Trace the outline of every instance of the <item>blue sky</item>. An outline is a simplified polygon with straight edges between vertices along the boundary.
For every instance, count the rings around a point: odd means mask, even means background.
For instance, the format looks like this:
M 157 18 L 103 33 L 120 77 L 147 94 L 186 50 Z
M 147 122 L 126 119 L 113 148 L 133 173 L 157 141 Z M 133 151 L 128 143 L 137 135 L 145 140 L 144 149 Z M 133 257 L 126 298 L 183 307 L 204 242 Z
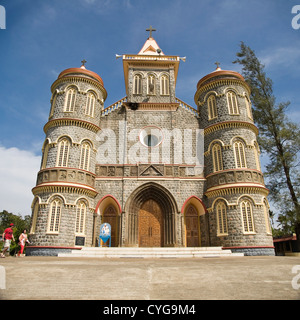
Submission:
M 51 98 L 50 87 L 62 70 L 72 67 L 79 67 L 83 58 L 87 60 L 86 68 L 101 75 L 108 94 L 105 107 L 124 97 L 125 93 L 122 60 L 115 60 L 115 54 L 137 54 L 147 39 L 148 33 L 144 30 L 151 25 L 158 30 L 152 34 L 166 55 L 186 56 L 188 60 L 180 65 L 176 91 L 177 97 L 194 107 L 194 96 L 198 80 L 215 69 L 214 62 L 219 61 L 222 69 L 240 71 L 240 66 L 232 64 L 241 40 L 250 46 L 265 65 L 267 74 L 274 81 L 274 89 L 278 102 L 291 101 L 288 114 L 295 122 L 300 122 L 300 100 L 299 91 L 300 69 L 300 31 L 292 28 L 291 21 L 294 15 L 290 12 L 300 1 L 282 0 L 131 0 L 1 0 L 0 4 L 6 8 L 6 29 L 0 31 L 0 210 L 6 209 L 15 213 L 29 214 L 32 199 L 31 188 L 35 186 L 36 175 L 40 166 L 41 148 L 45 138 L 43 127 L 48 118 Z

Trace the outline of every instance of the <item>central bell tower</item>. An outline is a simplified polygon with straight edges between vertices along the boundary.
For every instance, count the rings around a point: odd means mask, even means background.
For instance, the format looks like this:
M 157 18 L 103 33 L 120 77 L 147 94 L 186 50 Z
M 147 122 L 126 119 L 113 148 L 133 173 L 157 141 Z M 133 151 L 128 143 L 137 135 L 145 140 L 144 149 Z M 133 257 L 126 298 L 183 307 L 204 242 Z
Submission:
M 152 32 L 156 30 L 151 27 L 146 30 L 151 32 L 139 53 L 134 55 L 128 54 L 122 56 L 123 62 L 125 85 L 127 97 L 127 102 L 133 107 L 140 103 L 175 103 L 175 91 L 176 83 L 180 60 L 179 56 L 171 56 L 165 55 L 153 37 Z

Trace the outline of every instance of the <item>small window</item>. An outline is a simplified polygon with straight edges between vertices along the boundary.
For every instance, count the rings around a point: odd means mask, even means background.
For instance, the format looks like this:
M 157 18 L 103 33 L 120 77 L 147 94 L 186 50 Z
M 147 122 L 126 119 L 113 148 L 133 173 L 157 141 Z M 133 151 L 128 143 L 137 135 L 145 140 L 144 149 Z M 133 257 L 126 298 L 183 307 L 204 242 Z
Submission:
M 246 162 L 245 153 L 244 144 L 240 141 L 236 141 L 233 145 L 234 154 L 235 156 L 235 160 L 236 168 L 246 168 Z
M 252 206 L 250 202 L 251 201 L 245 200 L 241 202 L 241 212 L 243 224 L 243 227 L 244 233 L 254 233 L 254 226 L 253 219 Z
M 153 75 L 149 75 L 147 79 L 147 94 L 150 95 L 155 95 L 155 76 Z
M 245 102 L 248 118 L 251 118 L 249 119 L 253 120 L 252 113 L 251 102 L 247 96 L 245 96 Z
M 75 233 L 78 234 L 84 234 L 85 224 L 86 209 L 86 205 L 84 201 L 80 201 L 76 206 L 76 224 Z
M 58 147 L 57 164 L 56 166 L 59 167 L 67 167 L 68 163 L 68 159 L 69 153 L 70 144 L 67 138 L 64 138 L 59 142 Z
M 60 201 L 62 200 L 57 199 L 53 200 L 50 206 L 49 218 L 48 225 L 48 232 L 53 233 L 57 233 L 59 232 L 59 228 L 61 215 L 62 202 Z
M 209 96 L 209 97 L 207 101 L 208 107 L 208 119 L 211 120 L 215 118 L 217 118 L 217 112 L 216 103 L 216 99 L 214 95 L 213 95 Z
M 214 172 L 220 171 L 223 170 L 222 153 L 221 146 L 219 144 L 215 144 L 212 149 L 213 165 Z
M 216 209 L 217 213 L 218 234 L 219 235 L 224 235 L 228 234 L 227 219 L 227 215 L 226 206 L 224 202 L 222 201 L 220 201 L 217 205 Z
M 163 95 L 168 95 L 170 94 L 169 87 L 169 77 L 167 75 L 163 75 L 162 77 L 161 75 L 160 84 L 160 94 Z
M 141 75 L 135 75 L 134 78 L 133 90 L 133 94 L 141 94 L 142 92 L 142 79 Z
M 90 148 L 91 150 L 90 144 L 88 142 L 84 142 L 81 146 L 81 150 L 80 163 L 79 168 L 85 170 L 89 170 L 90 152 Z
M 237 97 L 234 91 L 228 91 L 227 94 L 227 98 L 229 114 L 233 115 L 237 115 L 239 114 L 239 110 L 237 101 Z
M 95 103 L 96 99 L 94 94 L 90 92 L 87 95 L 87 100 L 86 105 L 85 114 L 89 116 L 94 117 L 94 113 Z
M 75 110 L 75 106 L 76 96 L 77 90 L 74 88 L 72 88 L 68 90 L 66 94 L 65 105 L 64 111 L 67 112 L 73 112 Z

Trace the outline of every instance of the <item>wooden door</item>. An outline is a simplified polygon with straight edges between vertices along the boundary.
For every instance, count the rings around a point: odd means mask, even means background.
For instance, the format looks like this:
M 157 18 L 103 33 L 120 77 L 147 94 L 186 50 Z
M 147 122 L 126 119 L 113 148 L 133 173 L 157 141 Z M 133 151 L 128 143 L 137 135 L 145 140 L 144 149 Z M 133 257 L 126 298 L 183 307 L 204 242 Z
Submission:
M 139 247 L 161 247 L 163 244 L 163 218 L 161 209 L 157 203 L 153 200 L 147 200 L 142 206 L 139 212 L 138 220 L 139 240 Z
M 198 213 L 194 206 L 190 205 L 187 209 L 185 215 L 186 235 L 186 246 L 189 247 L 198 247 L 199 245 L 199 224 Z
M 103 216 L 102 223 L 109 223 L 111 226 L 111 247 L 117 247 L 118 245 L 118 215 L 116 210 L 113 205 L 109 205 L 105 210 Z M 109 245 L 109 240 L 107 240 L 107 242 L 103 245 Z

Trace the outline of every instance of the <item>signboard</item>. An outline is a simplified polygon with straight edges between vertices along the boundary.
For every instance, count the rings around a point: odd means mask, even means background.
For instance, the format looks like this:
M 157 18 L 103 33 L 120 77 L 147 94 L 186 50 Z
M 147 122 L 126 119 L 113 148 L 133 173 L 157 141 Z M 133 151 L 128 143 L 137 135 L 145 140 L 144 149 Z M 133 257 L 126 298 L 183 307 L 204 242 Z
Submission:
M 104 223 L 100 226 L 99 243 L 99 247 L 100 245 L 102 248 L 102 242 L 106 243 L 108 239 L 109 241 L 109 247 L 111 247 L 111 225 L 108 223 Z M 102 241 L 101 243 L 101 239 Z
M 81 237 L 77 236 L 75 238 L 75 245 L 84 246 L 85 244 L 85 237 Z

